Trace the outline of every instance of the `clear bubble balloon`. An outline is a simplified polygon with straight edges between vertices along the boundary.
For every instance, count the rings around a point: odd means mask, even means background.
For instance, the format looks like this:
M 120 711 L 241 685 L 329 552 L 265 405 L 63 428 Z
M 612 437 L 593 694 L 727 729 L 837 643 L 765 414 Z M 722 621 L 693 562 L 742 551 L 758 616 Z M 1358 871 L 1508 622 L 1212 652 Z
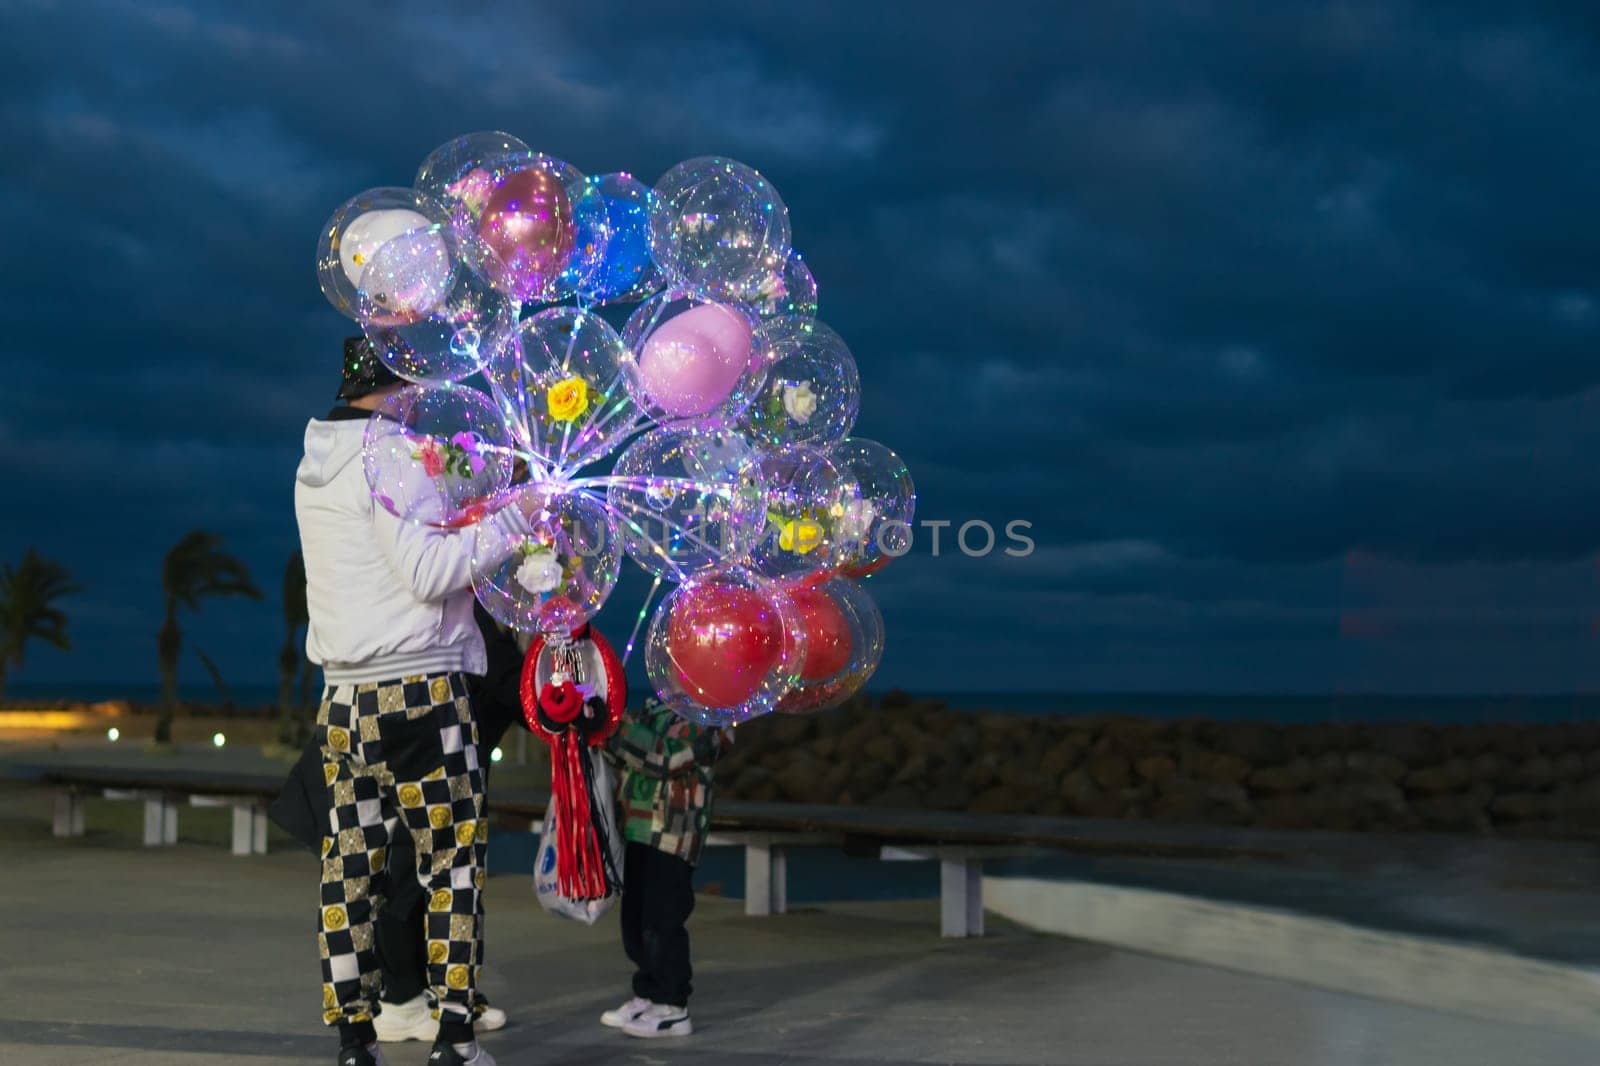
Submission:
M 485 394 L 462 385 L 432 387 L 410 386 L 386 398 L 367 423 L 362 456 L 368 484 L 377 503 L 404 521 L 454 529 L 476 523 L 498 505 L 511 480 L 514 460 L 509 433 L 497 409 Z
M 577 243 L 577 230 L 572 197 L 554 172 L 541 166 L 530 166 L 507 174 L 491 191 L 478 218 L 476 236 L 487 251 L 487 275 L 496 288 L 522 302 L 555 300 L 563 296 Z
M 358 296 L 363 276 L 380 248 L 395 237 L 418 232 L 435 233 L 449 220 L 437 204 L 410 188 L 374 188 L 353 197 L 338 208 L 322 227 L 317 254 L 318 277 L 322 291 L 332 306 L 342 314 L 359 321 Z
M 622 375 L 627 355 L 622 338 L 598 314 L 573 307 L 554 307 L 522 321 L 518 331 L 518 343 L 507 348 L 509 357 L 490 364 L 489 375 L 512 415 L 513 427 L 525 449 L 542 458 L 551 469 L 576 470 L 609 454 L 638 428 L 638 411 Z
M 450 209 L 472 200 L 486 190 L 489 171 L 498 161 L 509 157 L 535 155 L 527 144 L 510 134 L 498 131 L 478 131 L 455 138 L 438 147 L 424 160 L 415 177 L 414 185 L 417 190 Z M 480 200 L 472 214 L 475 219 L 482 205 Z
M 651 257 L 649 241 L 650 216 L 654 195 L 651 189 L 627 173 L 613 173 L 590 178 L 584 201 L 597 200 L 603 207 L 606 236 L 600 268 L 576 288 L 579 297 L 593 303 L 629 302 L 642 299 L 661 287 L 660 273 Z
M 477 372 L 510 341 L 516 325 L 516 306 L 463 264 L 460 242 L 449 227 L 435 226 L 408 232 L 383 243 L 365 269 L 357 296 L 357 317 L 381 360 L 398 375 L 416 383 L 442 384 L 461 380 Z
M 493 618 L 523 633 L 567 633 L 592 618 L 606 601 L 619 575 L 621 560 L 620 540 L 602 502 L 588 493 L 580 491 L 551 495 L 541 486 L 529 485 L 514 491 L 502 513 L 520 520 L 487 522 L 478 525 L 471 572 L 476 596 Z
M 786 588 L 800 613 L 807 630 L 807 651 L 797 683 L 780 700 L 776 710 L 785 714 L 809 714 L 836 707 L 862 689 L 881 663 L 884 646 L 884 627 L 881 614 L 871 595 L 856 582 L 844 577 L 832 577 L 823 582 L 809 579 Z
M 584 294 L 593 291 L 606 269 L 608 249 L 613 236 L 612 225 L 606 200 L 598 191 L 592 179 L 585 179 L 580 190 L 571 190 L 574 228 L 574 247 L 567 266 L 558 279 L 555 288 L 564 295 L 577 295 L 584 304 L 595 303 Z
M 684 584 L 665 599 L 652 620 L 645 644 L 646 671 L 660 698 L 675 713 L 698 724 L 718 726 L 740 722 L 772 711 L 798 678 L 807 651 L 803 621 L 789 596 L 776 586 L 743 569 L 733 567 Z
M 840 548 L 839 524 L 846 498 L 840 474 L 825 453 L 802 445 L 764 454 L 759 463 L 760 477 L 766 489 L 766 527 L 751 553 L 751 568 L 766 577 L 790 579 L 827 570 L 835 566 Z
M 870 575 L 910 550 L 916 497 L 914 485 L 904 462 L 891 450 L 878 442 L 863 438 L 847 438 L 832 449 L 831 458 L 839 470 L 844 489 L 842 511 L 835 527 L 838 542 L 837 565 L 843 574 L 860 579 Z
M 763 387 L 741 417 L 741 424 L 762 447 L 777 448 L 800 444 L 828 447 L 847 436 L 854 424 L 859 410 L 860 385 L 856 362 L 842 338 L 826 324 L 785 317 L 768 323 L 764 328 L 768 346 L 768 367 Z
M 630 354 L 624 370 L 635 402 L 646 415 L 657 422 L 706 417 L 737 418 L 760 389 L 768 359 L 765 337 L 753 319 L 737 305 L 708 301 L 676 292 L 662 292 L 641 304 L 624 325 L 623 340 Z
M 579 225 L 574 206 L 585 194 L 585 176 L 569 163 L 520 146 L 501 151 L 446 153 L 448 145 L 435 152 L 450 157 L 418 177 L 445 206 L 470 265 L 501 291 L 521 302 L 552 302 L 569 296 L 581 273 L 575 269 Z M 592 231 L 586 235 L 586 255 L 595 260 L 604 252 L 595 242 L 601 235 Z M 496 133 L 481 148 L 493 149 Z
M 649 572 L 678 582 L 695 573 L 744 558 L 761 534 L 766 511 L 757 454 L 739 433 L 723 425 L 690 423 L 657 428 L 635 440 L 616 461 L 606 499 L 620 527 L 627 555 Z
M 787 210 L 774 188 L 752 167 L 721 157 L 702 157 L 677 164 L 656 183 L 650 230 L 651 254 L 670 282 L 712 300 L 737 301 L 757 283 L 769 258 L 786 256 L 791 242 Z
M 762 319 L 783 317 L 810 320 L 815 318 L 818 310 L 818 296 L 816 280 L 798 252 L 790 250 L 784 255 L 773 253 L 763 257 L 760 269 L 754 280 L 742 292 L 739 299 Z

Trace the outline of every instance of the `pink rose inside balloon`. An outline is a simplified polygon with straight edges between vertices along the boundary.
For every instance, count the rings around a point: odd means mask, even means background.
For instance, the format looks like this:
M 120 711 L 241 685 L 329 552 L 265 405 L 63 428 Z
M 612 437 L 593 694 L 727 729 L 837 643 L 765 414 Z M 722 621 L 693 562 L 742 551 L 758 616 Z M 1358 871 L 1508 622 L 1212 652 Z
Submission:
M 728 399 L 751 361 L 753 330 L 747 319 L 727 306 L 708 302 L 691 308 L 665 322 L 645 339 L 638 363 L 640 383 L 650 401 L 664 413 L 677 419 L 708 413 Z

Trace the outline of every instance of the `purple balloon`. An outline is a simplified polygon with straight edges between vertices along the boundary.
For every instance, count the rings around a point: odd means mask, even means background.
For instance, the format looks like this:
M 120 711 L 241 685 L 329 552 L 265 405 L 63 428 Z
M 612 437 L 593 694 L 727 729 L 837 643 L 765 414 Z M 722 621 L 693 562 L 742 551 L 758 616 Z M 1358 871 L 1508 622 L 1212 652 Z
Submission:
M 640 382 L 649 399 L 666 414 L 678 419 L 708 413 L 728 399 L 750 362 L 753 336 L 751 324 L 736 311 L 722 304 L 708 303 L 690 308 L 661 325 L 645 339 L 638 362 Z

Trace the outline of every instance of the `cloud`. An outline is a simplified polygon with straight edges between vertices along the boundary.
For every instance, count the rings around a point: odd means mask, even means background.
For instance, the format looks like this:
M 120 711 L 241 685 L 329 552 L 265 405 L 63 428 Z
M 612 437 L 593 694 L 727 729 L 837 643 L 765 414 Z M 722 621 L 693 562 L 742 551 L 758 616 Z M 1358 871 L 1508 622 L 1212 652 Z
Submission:
M 1588 638 L 1561 633 L 1594 590 L 1562 591 L 1600 544 L 1592 476 L 1600 365 L 1590 159 L 1599 158 L 1600 36 L 1586 7 L 1552 2 L 1510 8 L 1360 1 L 1229 11 L 1182 5 L 939 7 L 911 20 L 849 5 L 814 5 L 803 20 L 782 9 L 712 2 L 674 10 L 604 3 L 562 8 L 355 3 L 274 12 L 110 1 L 85 5 L 15 4 L 0 82 L 1 355 L 8 370 L 0 439 L 27 522 L 6 525 L 0 556 L 46 536 L 94 588 L 78 625 L 99 669 L 144 670 L 128 611 L 159 601 L 153 574 L 165 547 L 194 524 L 221 529 L 261 577 L 274 576 L 296 539 L 287 493 L 304 419 L 325 406 L 344 322 L 321 301 L 310 266 L 318 226 L 345 197 L 374 184 L 405 184 L 431 147 L 468 129 L 505 128 L 593 173 L 627 168 L 649 180 L 683 157 L 716 152 L 746 159 L 775 180 L 820 287 L 822 316 L 848 340 L 862 373 L 861 434 L 888 442 L 912 467 L 924 518 L 1032 521 L 1039 548 L 1029 560 L 908 557 L 873 581 L 892 634 L 885 683 L 972 686 L 997 657 L 1026 685 L 1308 686 L 1365 683 L 1577 684 Z M 1340 633 L 1342 577 L 1354 552 L 1428 575 L 1381 610 L 1437 621 L 1461 653 L 1431 651 L 1409 622 L 1395 639 L 1417 653 L 1350 668 Z M 214 612 L 239 646 L 212 652 L 231 674 L 264 676 L 279 624 L 272 604 Z M 1482 567 L 1504 576 L 1508 607 L 1478 613 Z

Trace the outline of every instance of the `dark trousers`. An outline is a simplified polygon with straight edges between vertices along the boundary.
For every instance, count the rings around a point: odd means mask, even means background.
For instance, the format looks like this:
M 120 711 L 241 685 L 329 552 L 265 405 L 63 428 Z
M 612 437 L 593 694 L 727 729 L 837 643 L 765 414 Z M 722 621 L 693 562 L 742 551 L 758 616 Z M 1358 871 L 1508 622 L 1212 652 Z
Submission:
M 383 977 L 382 1001 L 389 1003 L 404 1003 L 422 994 L 428 988 L 425 925 L 427 895 L 415 874 L 416 853 L 411 841 L 402 834 L 397 834 L 389 849 L 390 894 L 374 920 L 374 943 Z
M 624 869 L 624 890 L 620 906 L 623 945 L 628 957 L 638 967 L 633 979 L 633 994 L 660 1004 L 685 1007 L 692 991 L 689 935 L 685 925 L 694 908 L 693 867 L 682 859 L 636 842 L 627 842 Z
M 400 832 L 391 843 L 388 856 L 389 894 L 374 921 L 374 943 L 382 975 L 382 1002 L 397 1004 L 407 1002 L 421 994 L 428 988 L 425 926 L 427 894 L 415 875 L 416 852 L 409 835 Z M 479 763 L 487 780 L 490 764 L 489 753 L 498 746 L 509 725 L 509 720 L 502 716 L 481 715 L 479 722 Z

